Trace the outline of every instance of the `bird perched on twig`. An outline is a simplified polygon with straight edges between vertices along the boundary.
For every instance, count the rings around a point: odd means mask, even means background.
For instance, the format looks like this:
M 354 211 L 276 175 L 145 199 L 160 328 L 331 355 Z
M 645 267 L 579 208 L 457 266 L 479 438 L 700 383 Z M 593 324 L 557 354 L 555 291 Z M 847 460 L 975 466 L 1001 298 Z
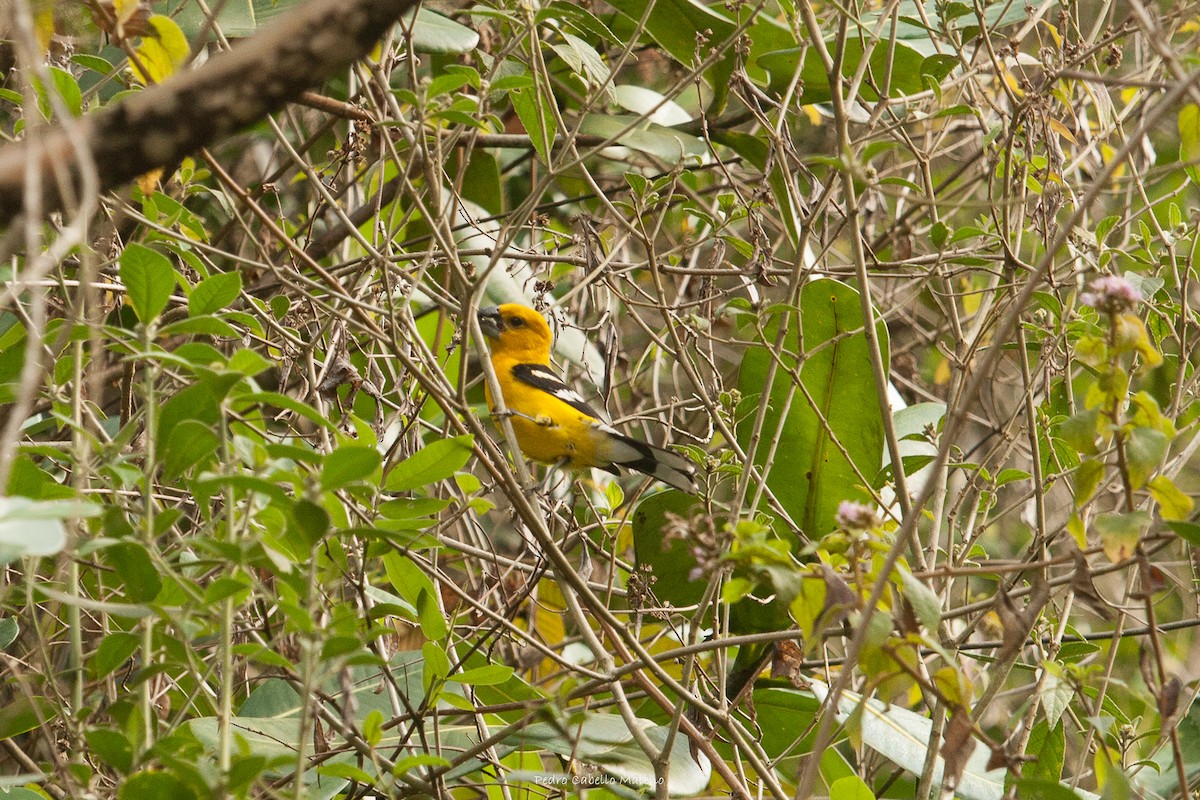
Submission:
M 524 455 L 540 462 L 558 464 L 573 469 L 599 468 L 618 475 L 618 466 L 641 472 L 684 492 L 696 494 L 695 466 L 681 455 L 645 443 L 624 435 L 603 420 L 580 395 L 562 382 L 550 366 L 552 334 L 544 317 L 534 309 L 518 304 L 505 304 L 480 310 L 478 316 L 481 328 L 488 340 L 491 361 L 517 441 Z M 485 390 L 489 407 L 495 405 L 489 385 Z

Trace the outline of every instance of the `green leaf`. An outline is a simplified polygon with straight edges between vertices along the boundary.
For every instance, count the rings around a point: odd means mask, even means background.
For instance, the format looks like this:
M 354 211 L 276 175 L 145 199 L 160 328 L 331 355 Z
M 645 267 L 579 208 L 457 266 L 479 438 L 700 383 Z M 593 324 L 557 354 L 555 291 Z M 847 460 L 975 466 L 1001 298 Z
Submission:
M 296 501 L 291 510 L 291 515 L 295 530 L 299 532 L 310 547 L 314 547 L 320 543 L 329 530 L 331 523 L 329 513 L 321 506 L 307 499 L 301 499 Z
M 118 631 L 107 635 L 102 639 L 95 653 L 90 660 L 91 671 L 94 678 L 99 679 L 106 677 L 126 663 L 136 651 L 140 643 L 140 639 L 136 634 Z
M 829 800 L 875 800 L 876 796 L 862 779 L 857 776 L 847 776 L 834 781 L 830 786 Z
M 206 587 L 204 594 L 204 603 L 211 607 L 224 600 L 240 596 L 239 602 L 244 602 L 251 591 L 251 587 L 244 576 L 220 576 Z
M 637 567 L 640 573 L 648 572 L 653 580 L 651 589 L 659 602 L 679 607 L 693 606 L 700 601 L 708 584 L 708 576 L 703 576 L 693 579 L 692 572 L 698 565 L 691 546 L 684 538 L 674 538 L 668 544 L 663 531 L 671 524 L 668 515 L 688 520 L 698 505 L 697 499 L 680 492 L 661 492 L 647 497 L 638 504 L 632 516 L 633 541 Z
M 427 90 L 427 98 L 432 99 L 444 94 L 449 94 L 470 83 L 470 79 L 468 75 L 460 73 L 449 73 L 440 75 L 434 78 L 429 84 Z
M 1133 489 L 1139 489 L 1144 485 L 1150 476 L 1158 467 L 1166 453 L 1168 442 L 1166 435 L 1159 430 L 1146 427 L 1138 427 L 1131 431 L 1126 442 L 1126 457 L 1130 481 Z
M 71 56 L 71 62 L 84 68 L 95 72 L 102 76 L 111 76 L 115 71 L 114 65 L 107 60 L 101 57 L 84 53 L 78 53 Z
M 780 315 L 789 324 L 781 360 L 784 369 L 776 370 L 769 397 L 762 397 L 774 359 L 766 345 L 757 342 L 747 348 L 737 381 L 744 400 L 738 411 L 736 430 L 739 443 L 749 451 L 757 414 L 763 412 L 762 438 L 753 452 L 756 465 L 765 465 L 770 450 L 775 454 L 765 480 L 791 518 L 810 539 L 834 531 L 837 506 L 843 500 L 871 501 L 870 495 L 862 489 L 879 470 L 884 450 L 882 408 L 876 390 L 858 293 L 843 283 L 829 279 L 812 281 L 802 288 L 799 313 L 794 309 Z M 876 323 L 884 364 L 888 362 L 887 332 L 882 323 Z M 767 342 L 775 341 L 781 319 L 768 324 Z M 806 355 L 798 374 L 801 386 L 792 386 L 800 352 Z
M 906 42 L 878 42 L 866 55 L 868 63 L 867 78 L 859 86 L 859 99 L 868 102 L 878 101 L 880 92 L 892 98 L 916 94 L 925 90 L 925 76 L 940 83 L 958 64 L 956 59 L 928 59 L 917 49 Z M 805 45 L 761 55 L 757 63 L 770 73 L 770 89 L 781 94 L 793 80 L 796 70 L 800 68 L 803 91 L 799 97 L 802 104 L 828 103 L 832 97 L 830 80 L 817 48 Z M 864 57 L 864 43 L 855 37 L 846 41 L 843 54 L 842 75 L 849 80 L 859 69 Z M 839 43 L 831 38 L 825 45 L 830 52 L 835 52 Z
M 42 792 L 19 786 L 5 787 L 0 784 L 0 800 L 47 800 L 47 795 Z
M 160 253 L 140 244 L 130 243 L 123 251 L 120 257 L 119 275 L 126 288 L 126 295 L 139 320 L 144 323 L 155 320 L 165 308 L 176 285 L 176 276 L 169 260 Z
M 392 468 L 386 476 L 384 487 L 389 492 L 410 491 L 417 488 L 427 486 L 450 477 L 467 463 L 473 452 L 473 435 L 463 435 L 432 442 Z
M 908 601 L 916 614 L 917 618 L 930 634 L 935 636 L 940 625 L 942 612 L 940 599 L 931 589 L 906 569 L 900 568 L 899 571 L 902 579 L 903 595 Z
M 1061 719 L 1052 730 L 1045 720 L 1039 720 L 1032 729 L 1025 754 L 1029 758 L 1022 770 L 1022 778 L 1043 779 L 1055 782 L 1061 779 L 1064 764 L 1065 746 L 1065 733 Z
M 418 620 L 424 634 L 429 640 L 441 640 L 449 631 L 449 626 L 437 601 L 436 590 L 431 580 L 411 559 L 396 552 L 390 552 L 383 557 L 384 569 L 389 581 L 400 596 L 417 609 Z
M 228 367 L 231 371 L 238 372 L 246 376 L 252 377 L 272 368 L 275 364 L 256 351 L 248 348 L 241 348 L 231 356 L 228 362 Z
M 702 50 L 718 47 L 733 36 L 737 27 L 728 17 L 698 0 L 658 0 L 652 3 L 648 10 L 646 0 L 612 0 L 610 4 L 636 23 L 644 18 L 646 34 L 683 66 L 694 66 L 696 62 L 698 36 L 702 35 L 709 44 L 702 48 L 701 57 L 708 55 Z
M 818 641 L 815 636 L 819 622 L 828 604 L 828 585 L 819 574 L 808 574 L 802 577 L 799 590 L 790 602 L 790 612 L 804 636 L 806 642 Z
M 18 621 L 15 617 L 4 617 L 0 619 L 0 650 L 5 649 L 14 642 L 19 634 L 20 628 Z
M 169 773 L 144 771 L 133 775 L 122 784 L 118 793 L 118 800 L 188 800 L 195 800 L 195 795 L 187 785 Z
M 1085 796 L 1091 800 L 1097 800 L 1100 796 L 1089 793 L 1081 794 L 1082 790 L 1074 791 L 1061 783 L 1038 778 L 1023 778 L 1015 782 L 1014 786 L 1015 792 L 1012 796 L 1027 800 L 1081 800 Z M 1129 797 L 1127 785 L 1116 793 L 1110 791 L 1105 793 L 1104 798 Z M 1115 781 L 1109 784 L 1110 787 L 1119 782 Z M 1119 783 L 1124 783 L 1123 777 Z M 1124 796 L 1119 791 L 1125 791 Z M 1143 773 L 1151 770 L 1142 770 Z
M 57 711 L 45 698 L 38 696 L 29 697 L 22 693 L 17 693 L 0 708 L 0 740 L 5 740 L 34 729 L 48 721 L 58 717 Z
M 160 339 L 165 339 L 177 336 L 188 335 L 210 336 L 230 339 L 239 338 L 239 332 L 225 320 L 219 317 L 208 315 L 194 316 L 164 326 L 158 331 Z
M 479 42 L 479 33 L 447 17 L 425 8 L 419 8 L 414 19 L 411 11 L 403 17 L 411 21 L 413 49 L 418 53 L 439 54 L 464 54 L 475 50 Z
M 599 53 L 589 43 L 570 33 L 563 31 L 564 44 L 551 44 L 552 49 L 569 65 L 572 70 L 589 89 L 603 87 L 604 98 L 608 103 L 614 100 L 614 91 L 608 67 Z
M 327 490 L 337 489 L 354 482 L 359 481 L 373 474 L 381 466 L 381 456 L 374 447 L 343 445 L 330 452 L 325 458 L 322 466 L 320 479 L 322 487 Z
M 171 430 L 162 452 L 162 461 L 163 477 L 169 481 L 179 477 L 188 470 L 198 465 L 206 465 L 211 461 L 208 457 L 216 452 L 221 441 L 210 425 L 195 419 L 181 419 Z
M 300 697 L 295 688 L 288 682 L 278 678 L 268 678 L 254 688 L 238 710 L 239 716 L 255 718 L 264 717 L 282 717 L 298 711 L 302 705 Z
M 1098 451 L 1096 440 L 1100 418 L 1098 409 L 1090 409 L 1080 412 L 1060 422 L 1057 427 L 1058 435 L 1080 455 L 1095 455 Z
M 68 112 L 73 116 L 79 116 L 82 112 L 82 93 L 77 81 L 71 73 L 57 66 L 48 66 L 54 92 L 63 102 Z M 46 119 L 51 119 L 53 115 L 53 108 L 49 97 L 40 79 L 34 77 L 34 87 L 37 95 L 39 108 Z
M 420 626 L 423 634 L 428 638 L 434 640 L 441 640 L 448 634 L 449 628 L 442 609 L 432 589 L 421 589 L 417 596 L 415 604 L 418 611 Z
M 424 670 L 425 686 L 427 693 L 434 680 L 445 680 L 449 675 L 451 667 L 451 662 L 444 649 L 432 642 L 426 642 L 422 647 L 422 654 L 424 658 Z
M 1194 522 L 1174 521 L 1168 521 L 1167 526 L 1191 545 L 1200 547 L 1200 525 Z
M 543 96 L 535 86 L 528 88 L 511 90 L 509 95 L 513 108 L 529 136 L 533 147 L 544 164 L 550 164 L 550 154 L 557 131 L 557 124 L 550 106 L 554 99 Z
M 510 679 L 514 674 L 514 668 L 499 663 L 486 666 L 469 669 L 448 677 L 450 681 L 468 685 L 478 686 L 483 685 L 499 685 Z
M 1180 111 L 1177 121 L 1180 138 L 1180 161 L 1184 163 L 1184 171 L 1193 184 L 1200 185 L 1200 107 L 1195 104 L 1188 104 Z
M 236 272 L 216 273 L 203 280 L 193 289 L 188 298 L 189 315 L 196 316 L 210 314 L 225 308 L 237 298 L 242 288 L 242 279 L 240 274 Z
M 1084 460 L 1075 471 L 1073 475 L 1072 485 L 1075 508 L 1080 508 L 1091 499 L 1104 474 L 1104 463 L 1098 460 L 1089 458 Z
M 950 235 L 950 229 L 940 220 L 933 224 L 930 230 L 930 239 L 932 244 L 939 250 L 943 248 Z
M 137 541 L 125 540 L 111 545 L 103 550 L 105 562 L 112 567 L 125 590 L 125 598 L 132 603 L 149 602 L 157 596 L 162 588 L 162 582 L 157 569 L 144 545 Z
M 701 159 L 707 151 L 707 145 L 700 139 L 664 126 L 651 123 L 637 116 L 611 114 L 607 115 L 586 115 L 579 126 L 582 133 L 610 138 L 616 137 L 617 143 L 656 157 L 673 164 L 678 163 L 689 157 Z
M 125 775 L 131 770 L 133 763 L 133 747 L 127 736 L 119 731 L 105 728 L 89 728 L 85 734 L 89 751 L 97 755 L 120 774 Z

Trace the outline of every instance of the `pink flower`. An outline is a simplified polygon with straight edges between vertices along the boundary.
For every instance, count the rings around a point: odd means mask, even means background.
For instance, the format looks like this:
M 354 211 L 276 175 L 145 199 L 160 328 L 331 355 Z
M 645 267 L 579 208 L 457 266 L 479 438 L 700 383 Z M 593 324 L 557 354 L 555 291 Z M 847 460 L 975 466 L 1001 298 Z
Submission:
M 1088 287 L 1088 291 L 1081 293 L 1080 300 L 1082 304 L 1110 314 L 1127 312 L 1144 299 L 1140 290 L 1125 278 L 1114 276 L 1103 276 L 1094 279 Z
M 836 516 L 836 521 L 839 526 L 848 530 L 866 530 L 877 526 L 879 521 L 873 508 L 867 505 L 853 501 L 843 501 L 839 504 Z

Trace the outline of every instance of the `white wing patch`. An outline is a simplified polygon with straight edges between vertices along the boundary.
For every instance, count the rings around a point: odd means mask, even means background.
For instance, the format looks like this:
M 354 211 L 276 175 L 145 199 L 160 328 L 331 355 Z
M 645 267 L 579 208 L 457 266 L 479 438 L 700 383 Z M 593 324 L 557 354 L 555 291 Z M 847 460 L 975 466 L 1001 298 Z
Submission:
M 551 393 L 561 400 L 569 404 L 574 405 L 586 403 L 585 399 L 577 392 L 564 385 Z

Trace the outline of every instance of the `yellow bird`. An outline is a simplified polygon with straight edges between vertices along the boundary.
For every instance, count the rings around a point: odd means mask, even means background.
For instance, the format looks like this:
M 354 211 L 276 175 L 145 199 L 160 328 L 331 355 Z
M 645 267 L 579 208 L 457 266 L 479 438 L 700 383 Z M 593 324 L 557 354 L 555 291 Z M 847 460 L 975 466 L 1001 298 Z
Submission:
M 620 466 L 646 474 L 684 492 L 697 494 L 694 465 L 682 456 L 623 435 L 601 419 L 580 395 L 562 382 L 550 366 L 552 333 L 544 317 L 534 309 L 518 304 L 505 304 L 480 310 L 478 316 L 481 328 L 489 343 L 490 357 L 517 440 L 524 455 L 539 462 L 559 464 L 578 470 L 596 467 L 617 475 Z M 489 385 L 485 390 L 489 407 L 494 403 Z

